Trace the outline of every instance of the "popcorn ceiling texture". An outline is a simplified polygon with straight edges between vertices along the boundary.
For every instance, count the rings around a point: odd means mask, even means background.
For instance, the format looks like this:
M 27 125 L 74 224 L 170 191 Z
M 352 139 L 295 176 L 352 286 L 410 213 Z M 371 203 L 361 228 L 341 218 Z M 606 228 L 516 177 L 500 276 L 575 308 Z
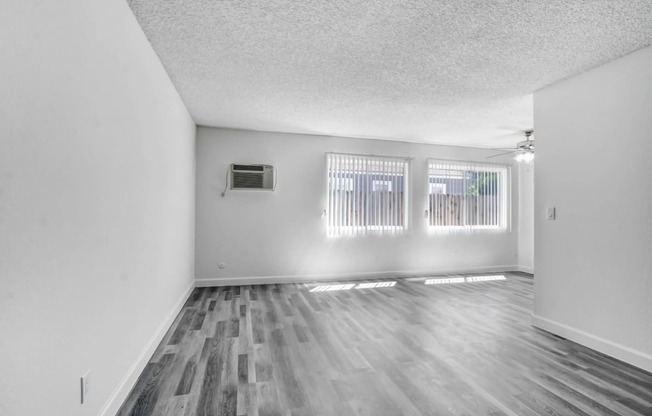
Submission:
M 372 138 L 484 147 L 512 146 L 522 138 L 506 135 L 512 130 L 532 127 L 532 91 L 594 67 L 651 44 L 652 40 L 652 0 L 591 0 L 492 1 L 478 0 L 432 1 L 379 0 L 365 1 L 335 0 L 165 0 L 131 0 L 131 8 L 198 125 L 258 130 Z

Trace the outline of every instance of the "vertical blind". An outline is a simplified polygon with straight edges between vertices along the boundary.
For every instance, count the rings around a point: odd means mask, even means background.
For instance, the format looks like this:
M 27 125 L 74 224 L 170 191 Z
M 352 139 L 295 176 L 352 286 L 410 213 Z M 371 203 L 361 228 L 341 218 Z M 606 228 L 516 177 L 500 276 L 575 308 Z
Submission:
M 332 236 L 365 234 L 369 233 L 390 234 L 402 232 L 407 227 L 407 195 L 408 159 L 402 158 L 339 154 L 327 154 L 328 184 L 328 235 Z
M 501 165 L 429 159 L 428 163 L 429 225 L 432 231 L 461 232 L 496 231 L 504 231 L 509 227 L 508 214 L 509 189 L 508 185 L 509 167 Z

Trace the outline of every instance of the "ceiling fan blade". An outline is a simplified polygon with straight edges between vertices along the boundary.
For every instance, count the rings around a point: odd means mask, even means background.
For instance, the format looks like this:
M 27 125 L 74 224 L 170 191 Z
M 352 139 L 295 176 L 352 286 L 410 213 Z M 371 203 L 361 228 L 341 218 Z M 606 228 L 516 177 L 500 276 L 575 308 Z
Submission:
M 532 130 L 534 129 L 531 127 L 527 127 L 512 125 L 500 125 L 502 126 L 497 126 L 495 129 L 497 130 L 510 131 L 514 133 L 523 134 L 525 131 Z
M 502 139 L 516 137 L 523 137 L 523 133 L 519 131 L 520 132 L 517 132 L 505 133 L 492 136 L 491 139 Z
M 511 151 L 494 155 L 486 157 L 488 158 L 486 159 L 492 158 L 509 154 L 517 152 L 519 150 L 513 150 Z

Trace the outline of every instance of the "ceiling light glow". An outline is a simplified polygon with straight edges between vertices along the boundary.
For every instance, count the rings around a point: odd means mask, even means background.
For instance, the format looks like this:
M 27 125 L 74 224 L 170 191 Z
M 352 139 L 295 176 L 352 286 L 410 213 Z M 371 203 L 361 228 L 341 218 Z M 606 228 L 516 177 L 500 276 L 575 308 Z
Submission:
M 520 153 L 519 153 L 515 156 L 515 160 L 518 162 L 531 163 L 534 159 L 534 153 L 530 151 L 525 151 Z

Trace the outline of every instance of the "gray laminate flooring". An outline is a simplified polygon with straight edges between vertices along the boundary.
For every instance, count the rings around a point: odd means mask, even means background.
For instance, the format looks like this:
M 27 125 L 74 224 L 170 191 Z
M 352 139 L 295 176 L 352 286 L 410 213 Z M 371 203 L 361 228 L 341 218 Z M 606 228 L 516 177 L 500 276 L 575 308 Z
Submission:
M 426 285 L 424 279 L 385 279 L 380 287 L 373 287 L 377 281 L 309 284 L 288 284 L 195 289 L 119 412 L 123 416 L 311 415 L 652 415 L 652 375 L 594 351 L 530 326 L 533 280 L 518 273 L 506 274 L 504 280 L 459 282 L 459 276 L 449 276 L 454 283 Z

